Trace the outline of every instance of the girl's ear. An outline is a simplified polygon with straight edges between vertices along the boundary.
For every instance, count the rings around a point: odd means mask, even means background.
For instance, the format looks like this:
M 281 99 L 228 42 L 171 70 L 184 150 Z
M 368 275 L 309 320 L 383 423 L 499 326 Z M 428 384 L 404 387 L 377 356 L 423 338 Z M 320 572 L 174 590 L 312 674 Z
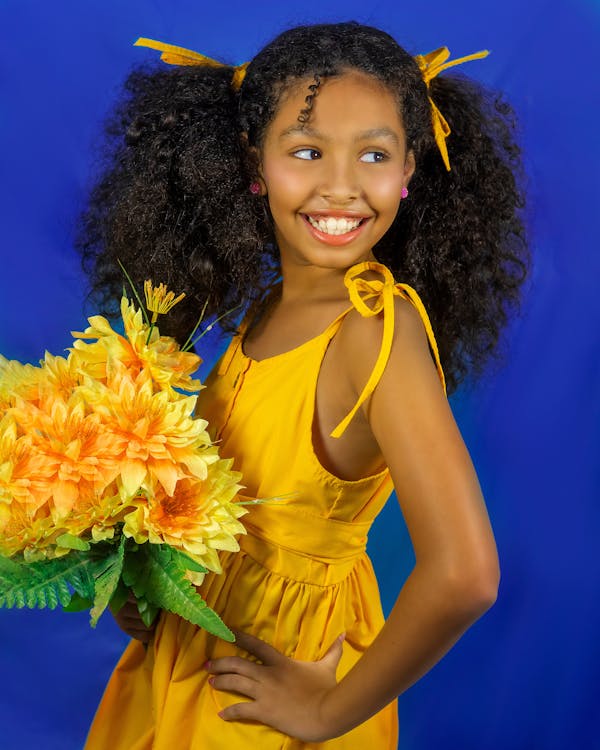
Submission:
M 256 181 L 260 187 L 260 195 L 266 196 L 267 192 L 266 185 L 263 178 L 260 154 L 259 149 L 253 146 L 249 146 L 248 141 L 247 133 L 244 132 L 240 134 L 242 142 L 247 154 L 251 173 L 256 176 Z

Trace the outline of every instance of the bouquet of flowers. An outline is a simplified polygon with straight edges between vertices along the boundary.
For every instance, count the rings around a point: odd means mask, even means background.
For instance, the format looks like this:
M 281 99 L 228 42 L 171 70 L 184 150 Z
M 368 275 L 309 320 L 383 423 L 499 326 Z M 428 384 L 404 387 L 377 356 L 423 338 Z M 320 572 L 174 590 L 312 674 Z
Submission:
M 0 607 L 62 607 L 69 612 L 90 608 L 92 627 L 108 605 L 117 612 L 133 590 L 142 619 L 149 626 L 160 608 L 174 612 L 220 637 L 233 641 L 233 635 L 195 590 L 208 571 L 221 572 L 217 550 L 239 550 L 235 536 L 246 532 L 239 519 L 246 511 L 236 498 L 242 476 L 231 469 L 232 459 L 221 459 L 206 430 L 208 422 L 194 415 L 197 393 L 203 386 L 193 375 L 202 360 L 191 351 L 191 338 L 181 349 L 173 338 L 160 335 L 155 320 L 183 298 L 147 281 L 145 290 L 147 313 L 132 284 L 138 307 L 124 295 L 120 303 L 125 335 L 119 334 L 102 315 L 89 317 L 89 327 L 76 337 L 67 357 L 46 355 L 38 367 L 0 358 Z

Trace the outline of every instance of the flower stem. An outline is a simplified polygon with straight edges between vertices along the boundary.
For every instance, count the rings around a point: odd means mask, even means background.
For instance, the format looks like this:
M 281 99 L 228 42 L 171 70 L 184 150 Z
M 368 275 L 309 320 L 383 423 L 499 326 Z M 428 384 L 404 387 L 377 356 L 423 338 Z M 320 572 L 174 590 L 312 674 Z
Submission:
M 218 317 L 202 331 L 198 337 L 189 345 L 189 348 L 193 348 L 200 339 L 205 335 L 221 320 L 233 312 L 241 307 L 241 304 L 227 311 Z
M 148 326 L 150 326 L 150 322 L 144 305 L 131 278 L 127 272 L 125 268 L 119 259 L 116 260 L 130 285 L 134 295 L 139 305 L 143 315 L 145 321 Z
M 208 304 L 208 298 L 207 298 L 202 309 L 201 314 L 194 328 L 181 349 L 181 351 L 186 351 L 192 347 L 192 341 L 193 337 L 201 323 L 204 317 L 205 312 Z

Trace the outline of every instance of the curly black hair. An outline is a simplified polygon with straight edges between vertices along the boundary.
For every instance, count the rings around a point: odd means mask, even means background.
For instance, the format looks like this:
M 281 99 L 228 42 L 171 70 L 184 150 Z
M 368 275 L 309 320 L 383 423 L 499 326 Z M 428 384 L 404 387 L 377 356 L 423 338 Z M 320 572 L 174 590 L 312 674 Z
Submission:
M 396 279 L 416 288 L 428 309 L 446 376 L 449 395 L 468 376 L 478 376 L 498 349 L 501 332 L 518 303 L 530 261 L 523 218 L 524 196 L 514 113 L 502 96 L 462 76 L 441 75 L 426 85 L 416 60 L 385 32 L 353 22 L 296 27 L 281 34 L 252 59 L 239 92 L 233 89 L 233 67 L 141 65 L 133 69 L 125 82 L 124 94 L 106 124 L 100 172 L 78 226 L 76 243 L 92 283 L 92 291 L 108 313 L 123 283 L 118 258 L 140 286 L 148 273 L 177 292 L 186 291 L 185 303 L 175 308 L 160 330 L 185 340 L 206 298 L 212 314 L 259 300 L 279 272 L 278 252 L 266 199 L 252 194 L 248 187 L 257 175 L 257 154 L 283 94 L 304 80 L 309 92 L 298 120 L 306 123 L 323 80 L 354 69 L 374 76 L 396 96 L 409 147 L 414 153 L 417 167 L 410 184 L 410 199 L 402 201 L 393 225 L 373 250 L 376 258 L 391 269 Z M 452 128 L 447 142 L 451 171 L 446 170 L 432 134 L 430 95 Z

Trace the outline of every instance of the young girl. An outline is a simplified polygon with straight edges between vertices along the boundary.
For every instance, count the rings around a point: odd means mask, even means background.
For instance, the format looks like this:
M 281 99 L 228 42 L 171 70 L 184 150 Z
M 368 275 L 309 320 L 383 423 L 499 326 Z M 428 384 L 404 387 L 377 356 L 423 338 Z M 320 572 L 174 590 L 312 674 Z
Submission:
M 499 572 L 495 543 L 477 478 L 445 397 L 470 373 L 478 374 L 493 351 L 525 274 L 527 257 L 519 211 L 522 205 L 510 108 L 468 80 L 443 74 L 445 51 L 414 58 L 382 31 L 352 23 L 295 28 L 278 37 L 245 66 L 230 68 L 180 50 L 164 58 L 175 65 L 138 69 L 127 78 L 127 95 L 107 128 L 112 140 L 107 169 L 92 193 L 79 241 L 97 292 L 116 297 L 122 284 L 117 259 L 133 272 L 139 286 L 147 276 L 187 295 L 186 304 L 172 310 L 169 333 L 184 341 L 206 298 L 215 314 L 242 303 L 248 312 L 198 400 L 198 413 L 208 419 L 223 456 L 234 458 L 250 497 L 288 496 L 282 501 L 254 506 L 244 520 L 249 534 L 240 538 L 241 551 L 221 555 L 223 574 L 207 576 L 199 592 L 237 634 L 236 644 L 223 643 L 174 615 L 162 614 L 153 632 L 142 625 L 131 603 L 116 618 L 134 638 L 111 678 L 88 737 L 87 750 L 128 750 L 186 748 L 397 748 L 396 697 L 418 680 L 495 601 Z M 416 563 L 385 623 L 373 570 L 365 551 L 368 529 L 394 487 L 416 552 Z

